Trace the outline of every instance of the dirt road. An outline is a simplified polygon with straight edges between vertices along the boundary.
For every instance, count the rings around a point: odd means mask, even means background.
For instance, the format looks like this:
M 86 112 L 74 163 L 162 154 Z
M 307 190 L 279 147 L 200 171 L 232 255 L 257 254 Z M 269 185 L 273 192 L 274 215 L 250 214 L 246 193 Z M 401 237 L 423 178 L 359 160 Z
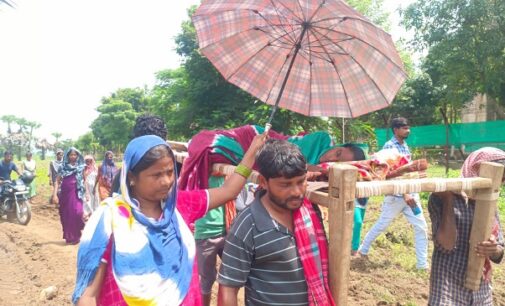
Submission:
M 2 219 L 0 225 L 0 305 L 71 305 L 70 297 L 74 286 L 75 274 L 75 265 L 77 250 L 77 245 L 66 245 L 61 235 L 61 227 L 57 209 L 53 206 L 37 204 L 36 199 L 32 207 L 33 212 L 31 222 L 26 226 L 15 224 Z M 40 291 L 51 286 L 57 286 L 58 294 L 51 300 L 39 300 Z

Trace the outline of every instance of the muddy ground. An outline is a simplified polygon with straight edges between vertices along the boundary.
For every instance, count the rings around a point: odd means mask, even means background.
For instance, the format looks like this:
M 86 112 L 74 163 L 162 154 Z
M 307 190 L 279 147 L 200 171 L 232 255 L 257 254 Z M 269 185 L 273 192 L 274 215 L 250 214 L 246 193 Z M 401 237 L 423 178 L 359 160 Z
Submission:
M 69 305 L 74 284 L 76 255 L 78 246 L 66 245 L 63 240 L 57 208 L 47 203 L 46 197 L 38 196 L 32 200 L 32 220 L 26 227 L 1 219 L 0 224 L 0 305 Z M 385 235 L 383 240 L 379 240 L 376 244 L 370 260 L 353 258 L 350 277 L 351 281 L 349 292 L 349 305 L 426 305 L 427 301 L 429 277 L 428 272 L 419 272 L 409 266 L 412 261 L 413 249 L 406 234 L 398 233 L 393 224 L 392 232 Z M 495 305 L 505 305 L 503 267 L 499 267 L 495 284 Z M 59 289 L 57 295 L 50 300 L 40 298 L 40 291 L 54 285 Z M 378 208 L 372 208 L 366 213 L 373 219 L 378 212 Z M 396 228 L 405 228 L 407 224 L 400 220 Z M 406 253 L 405 259 L 390 254 Z M 215 295 L 212 303 L 215 305 Z M 405 251 L 399 249 L 405 247 Z

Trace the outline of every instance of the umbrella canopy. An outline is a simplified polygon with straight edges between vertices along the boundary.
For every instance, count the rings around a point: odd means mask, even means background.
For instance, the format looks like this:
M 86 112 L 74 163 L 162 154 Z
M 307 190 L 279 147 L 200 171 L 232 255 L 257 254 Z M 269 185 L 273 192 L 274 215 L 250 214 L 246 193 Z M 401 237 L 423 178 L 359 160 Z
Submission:
M 389 106 L 406 78 L 402 63 L 390 35 L 375 25 L 344 2 L 337 0 L 207 0 L 202 3 L 192 18 L 196 29 L 201 53 L 206 56 L 226 79 L 264 102 L 275 106 L 270 121 L 277 106 L 310 116 L 322 116 L 352 118 Z

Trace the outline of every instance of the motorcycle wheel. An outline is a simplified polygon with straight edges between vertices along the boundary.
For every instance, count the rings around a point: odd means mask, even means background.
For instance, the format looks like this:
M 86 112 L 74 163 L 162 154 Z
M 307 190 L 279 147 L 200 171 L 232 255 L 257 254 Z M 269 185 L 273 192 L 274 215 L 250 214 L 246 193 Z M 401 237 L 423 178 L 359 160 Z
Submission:
M 31 218 L 31 208 L 29 202 L 24 200 L 20 200 L 19 202 L 18 200 L 19 208 L 19 212 L 16 211 L 16 217 L 18 222 L 22 225 L 26 225 L 30 222 Z

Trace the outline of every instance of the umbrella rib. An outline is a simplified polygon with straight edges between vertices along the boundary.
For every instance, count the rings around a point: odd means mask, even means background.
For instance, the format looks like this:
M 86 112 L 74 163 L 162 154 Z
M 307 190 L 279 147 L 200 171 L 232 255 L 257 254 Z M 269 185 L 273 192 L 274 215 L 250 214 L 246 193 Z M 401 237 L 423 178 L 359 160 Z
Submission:
M 347 55 L 359 66 L 366 76 L 370 79 L 377 89 L 381 94 L 386 102 L 387 104 L 388 100 L 383 92 L 376 82 L 369 74 L 359 62 L 350 54 L 346 52 Z M 342 49 L 342 47 L 337 44 L 334 45 L 339 48 L 344 52 L 346 51 Z M 321 35 L 322 35 L 328 39 L 329 39 L 325 34 L 319 33 L 316 29 L 315 31 Z M 323 49 L 325 49 L 324 46 Z
M 277 17 L 280 19 L 286 20 L 288 24 L 291 24 L 289 19 L 280 13 L 280 11 L 276 4 L 275 4 L 273 0 L 270 0 L 270 2 L 277 14 Z M 299 20 L 292 10 L 288 9 L 290 8 L 285 8 L 295 17 L 294 20 L 299 22 L 299 23 L 303 22 L 303 20 Z M 295 43 L 296 39 L 296 37 L 295 36 L 291 37 L 290 35 L 291 41 L 293 43 Z M 288 31 L 284 28 L 286 27 L 280 27 L 282 31 L 283 30 L 286 34 Z M 294 32 L 294 27 L 292 26 L 289 27 L 293 30 L 291 31 Z M 274 30 L 276 28 L 272 25 L 271 25 Z M 269 22 L 263 17 L 267 23 Z
M 358 40 L 372 48 L 381 54 L 389 61 L 394 65 L 401 70 L 401 71 L 406 77 L 406 73 L 405 73 L 403 68 L 393 61 L 380 50 L 374 46 L 360 38 L 353 35 L 347 34 L 349 33 L 344 33 L 334 29 L 320 27 L 316 26 L 312 26 L 313 30 L 314 28 L 318 33 L 326 38 L 330 41 L 332 41 L 326 34 L 320 33 L 317 29 L 323 30 L 327 30 L 327 31 L 336 33 L 346 35 L 353 38 L 354 39 Z M 345 50 L 342 51 L 348 54 Z M 342 49 L 341 47 L 337 45 L 340 49 Z
M 291 13 L 300 23 L 304 21 L 304 19 L 300 19 L 295 13 L 293 10 L 288 7 L 285 6 L 282 2 L 283 1 L 279 1 L 282 6 L 283 7 Z M 277 6 L 274 2 L 273 0 L 270 0 L 270 2 L 276 11 L 278 15 L 279 16 L 283 16 L 282 13 L 281 15 Z M 302 16 L 305 17 L 303 14 L 303 10 L 302 12 Z
M 330 54 L 331 54 L 325 47 L 326 44 L 323 44 L 321 40 L 314 34 L 312 29 L 308 31 L 310 32 L 308 33 L 312 33 L 312 35 L 317 42 L 319 43 L 319 47 L 323 49 L 324 52 L 317 52 L 311 49 L 308 49 L 312 52 L 318 55 L 313 57 L 315 57 L 328 62 L 331 63 L 332 61 Z M 326 55 L 329 57 L 327 58 L 326 58 L 323 56 L 320 55 Z
M 312 53 L 307 56 L 304 56 L 304 53 L 308 53 L 307 51 L 303 51 L 305 52 L 299 54 L 307 60 L 307 61 L 311 62 L 311 57 L 316 58 L 324 61 L 329 63 L 332 61 L 320 55 L 323 54 L 329 54 L 331 53 L 316 52 L 312 50 Z
M 273 38 L 275 40 L 267 42 L 272 45 L 276 42 L 278 42 L 282 45 L 283 44 L 287 46 L 291 46 L 295 44 L 297 42 L 288 43 L 284 43 L 280 40 L 283 38 L 287 36 L 290 38 L 289 36 L 295 32 L 295 30 L 293 30 L 290 32 L 289 33 L 287 32 L 283 35 L 276 37 L 269 34 L 271 33 L 262 30 L 260 29 L 257 30 L 260 31 Z M 278 47 L 282 48 L 280 45 Z M 290 47 L 289 49 L 291 49 Z
M 333 67 L 338 76 L 338 78 L 342 87 L 346 101 L 348 105 L 349 110 L 351 117 L 353 117 L 353 113 L 349 103 L 348 101 L 349 97 L 347 94 L 347 92 L 343 83 L 341 76 L 337 67 L 335 63 L 331 58 L 330 54 L 329 54 L 324 46 L 322 46 L 322 48 L 326 53 L 331 60 L 329 60 L 329 62 Z M 321 44 L 321 42 L 317 36 L 313 33 L 314 36 L 317 41 Z
M 340 23 L 349 19 L 360 21 L 361 21 L 370 25 L 380 30 L 386 34 L 389 35 L 389 33 L 388 33 L 379 27 L 378 27 L 370 21 L 366 19 L 361 18 L 352 16 L 338 16 L 336 17 L 331 17 L 317 20 L 311 23 L 313 24 L 313 25 L 321 22 L 330 21 L 336 19 L 341 19 L 339 23 Z
M 312 76 L 313 70 L 312 72 L 313 67 L 312 62 L 312 51 L 310 43 L 308 45 L 309 67 L 310 67 L 309 74 L 309 84 L 310 88 L 309 93 L 309 103 L 308 112 L 309 116 L 311 114 L 312 100 Z M 307 41 L 310 42 L 310 38 L 311 30 L 307 31 Z M 301 56 L 303 57 L 303 55 L 301 52 Z
M 259 27 L 255 29 L 262 32 L 274 39 L 274 41 L 269 43 L 272 43 L 276 41 L 279 41 L 279 43 L 281 39 L 287 36 L 288 36 L 288 40 L 292 39 L 291 34 L 292 34 L 296 31 L 294 30 L 293 30 L 290 32 L 285 31 L 284 30 L 285 34 L 277 37 L 273 36 L 270 32 L 264 30 L 260 27 Z M 288 45 L 295 44 L 295 42 L 293 41 L 291 41 L 291 44 L 285 44 Z
M 268 24 L 268 26 L 274 30 L 278 27 L 286 34 L 288 34 L 288 32 L 283 25 L 279 27 L 280 26 L 275 25 L 268 20 L 264 15 L 259 12 L 256 13 Z M 290 40 L 294 43 L 296 39 L 297 38 L 289 36 Z M 281 17 L 281 16 L 274 4 L 274 7 L 278 15 L 277 16 Z M 290 23 L 288 19 L 286 18 L 281 18 L 286 20 L 288 25 L 290 25 Z M 292 34 L 294 31 L 293 29 Z
M 249 63 L 252 58 L 253 58 L 262 51 L 266 49 L 268 46 L 272 46 L 270 42 L 264 46 L 260 49 L 245 60 L 244 60 L 242 64 L 237 67 L 230 75 L 227 79 L 228 80 L 232 78 L 238 71 L 248 63 Z
M 330 45 L 334 44 L 331 41 L 327 43 L 322 43 L 324 42 L 320 41 L 320 45 L 321 47 Z M 344 55 L 347 53 L 342 53 L 338 51 L 335 51 L 331 52 L 326 52 L 329 54 L 335 54 Z M 344 39 L 336 41 L 335 43 L 338 43 L 343 42 L 348 40 L 352 40 L 352 38 L 346 38 L 348 39 Z M 318 53 L 317 51 L 313 50 L 313 52 Z
M 351 18 L 346 16 L 345 16 L 343 17 L 334 17 L 321 19 L 311 22 L 312 25 L 315 25 L 322 22 L 329 21 L 337 19 L 340 19 L 337 24 L 337 25 L 341 23 L 347 19 L 347 18 Z
M 298 5 L 303 17 L 303 20 L 306 20 L 306 17 L 304 13 L 303 8 L 299 0 L 296 1 L 296 2 Z
M 319 11 L 323 6 L 326 2 L 326 0 L 323 0 L 319 5 L 317 9 L 314 12 L 308 21 L 308 23 L 311 23 L 313 18 L 316 16 Z

